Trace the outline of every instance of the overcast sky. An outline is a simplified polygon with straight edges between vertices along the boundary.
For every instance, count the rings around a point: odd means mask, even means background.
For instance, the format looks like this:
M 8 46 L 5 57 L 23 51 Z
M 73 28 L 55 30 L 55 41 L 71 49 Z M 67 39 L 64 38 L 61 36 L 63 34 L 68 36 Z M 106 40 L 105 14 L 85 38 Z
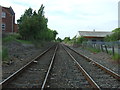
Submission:
M 60 34 L 56 37 L 59 37 L 63 39 L 64 37 L 68 37 L 70 36 L 71 38 L 75 36 L 76 35 L 78 31 L 82 31 L 87 30 L 91 31 L 94 29 L 97 31 L 111 31 L 116 28 L 118 27 L 118 1 L 120 0 L 0 0 L 0 5 L 3 6 L 7 7 L 11 6 L 15 12 L 16 16 L 16 20 L 19 19 L 22 14 L 24 14 L 24 11 L 30 7 L 34 10 L 38 10 L 42 3 L 45 7 L 45 15 L 48 19 L 48 27 L 51 29 L 55 30 Z

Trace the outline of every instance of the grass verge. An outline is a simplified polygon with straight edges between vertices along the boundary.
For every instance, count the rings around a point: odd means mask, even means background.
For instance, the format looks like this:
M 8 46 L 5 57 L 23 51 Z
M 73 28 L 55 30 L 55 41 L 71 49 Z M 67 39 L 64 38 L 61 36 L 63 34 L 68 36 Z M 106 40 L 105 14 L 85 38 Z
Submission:
M 100 50 L 93 48 L 85 48 L 88 50 L 92 52 L 93 53 L 99 53 L 100 51 Z
M 120 55 L 117 53 L 115 53 L 112 57 L 113 60 L 118 60 L 116 61 L 120 60 Z
M 25 40 L 17 39 L 21 37 L 20 36 L 19 34 L 14 34 L 7 36 L 3 38 L 2 37 L 3 43 L 12 42 L 10 41 L 15 41 L 25 44 L 32 44 L 32 41 Z
M 8 50 L 6 48 L 2 48 L 2 61 L 7 61 L 9 59 L 8 54 Z

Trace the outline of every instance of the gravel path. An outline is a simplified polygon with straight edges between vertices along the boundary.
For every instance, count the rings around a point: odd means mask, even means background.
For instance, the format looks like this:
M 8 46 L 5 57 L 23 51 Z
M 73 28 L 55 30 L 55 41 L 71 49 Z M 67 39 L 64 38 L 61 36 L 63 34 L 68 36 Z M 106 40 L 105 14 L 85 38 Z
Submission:
M 96 61 L 106 67 L 110 69 L 119 74 L 120 74 L 120 70 L 119 72 L 120 68 L 120 64 L 113 60 L 112 61 L 112 56 L 107 54 L 108 53 L 103 52 L 95 53 L 93 53 L 85 49 L 84 49 L 81 47 L 76 48 L 71 46 L 71 48 L 72 48 L 78 52 L 86 56 L 87 56 L 95 61 Z
M 74 57 L 80 64 L 89 74 L 101 88 L 120 88 L 120 82 L 115 79 L 109 75 L 107 74 L 103 71 L 94 65 L 93 63 L 89 62 L 82 57 L 79 56 L 79 55 L 72 51 L 67 48 L 67 49 Z
M 3 80 L 13 73 L 27 63 L 37 56 L 42 52 L 48 48 L 49 47 L 53 45 L 55 43 L 49 43 L 40 48 L 36 48 L 33 44 L 22 44 L 18 42 L 14 41 L 9 43 L 8 43 L 3 46 L 6 47 L 8 50 L 9 55 L 10 59 L 9 62 L 5 62 L 5 60 L 2 65 L 2 78 Z
M 44 79 L 46 73 L 52 57 L 53 56 L 54 48 L 52 48 L 52 49 L 41 57 L 40 56 L 40 60 L 39 58 L 36 63 L 35 63 L 26 70 L 24 70 L 26 71 L 22 74 L 7 86 L 7 88 L 40 88 Z
M 76 65 L 73 60 L 69 57 L 65 50 L 60 46 L 57 52 L 56 58 L 54 62 L 54 66 L 53 67 L 49 78 L 51 79 L 48 80 L 47 87 L 54 88 L 90 88 L 90 86 L 88 82 L 87 80 L 86 82 L 86 80 L 80 71 L 76 66 Z

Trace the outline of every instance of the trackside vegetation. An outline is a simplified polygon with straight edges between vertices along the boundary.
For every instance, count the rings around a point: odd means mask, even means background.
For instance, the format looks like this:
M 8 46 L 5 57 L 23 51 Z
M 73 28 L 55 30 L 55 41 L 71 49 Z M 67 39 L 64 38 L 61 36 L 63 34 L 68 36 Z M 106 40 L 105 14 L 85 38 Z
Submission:
M 73 37 L 71 40 L 70 37 L 65 37 L 63 41 L 64 43 L 69 44 L 70 44 L 76 47 L 83 46 L 85 45 L 82 43 L 86 43 L 86 42 L 91 44 L 91 43 L 86 41 L 89 41 L 85 38 L 81 36 L 82 37 L 75 37 L 77 36 Z M 117 28 L 111 31 L 114 32 L 110 35 L 107 35 L 104 39 L 104 40 L 107 44 L 108 41 L 108 43 L 111 42 L 111 43 L 116 42 L 120 42 L 120 28 Z M 116 52 L 115 51 L 113 56 L 113 52 L 108 50 L 108 54 L 112 55 L 112 59 L 115 60 L 119 61 L 120 59 L 120 53 L 118 52 L 119 53 Z M 98 48 L 90 47 L 83 47 L 86 49 L 94 53 L 98 53 L 102 51 Z M 120 46 L 119 47 L 120 44 L 118 44 L 118 46 L 119 48 Z
M 105 37 L 105 41 L 109 42 L 116 41 L 120 41 L 120 28 L 117 28 L 111 31 L 114 33 Z M 114 53 L 116 54 L 111 57 L 115 60 L 120 60 L 120 54 L 116 53 Z
M 108 35 L 105 37 L 105 41 L 109 41 L 108 42 L 112 41 L 116 41 L 120 40 L 120 28 L 117 28 L 112 31 L 114 33 L 110 35 Z
M 26 40 L 39 40 L 50 41 L 55 40 L 57 34 L 58 34 L 56 30 L 52 30 L 48 28 L 47 23 L 48 23 L 48 19 L 45 17 L 44 12 L 45 14 L 44 9 L 45 7 L 43 5 L 43 3 L 40 8 L 37 12 L 35 10 L 34 12 L 32 8 L 27 9 L 23 15 L 21 16 L 19 20 L 17 20 L 19 27 L 19 34 L 21 35 L 21 39 Z
M 65 37 L 63 41 L 64 43 L 71 44 L 79 44 L 79 45 L 86 41 L 87 41 L 87 39 L 83 37 L 79 37 L 77 38 L 76 37 L 76 36 L 71 39 L 69 38 L 71 37 Z
M 11 42 L 14 41 L 19 42 L 23 44 L 34 44 L 36 48 L 37 46 L 38 48 L 44 46 L 44 44 L 51 41 L 55 41 L 56 37 L 57 33 L 58 34 L 56 30 L 52 30 L 49 28 L 48 27 L 47 22 L 48 24 L 48 19 L 46 18 L 44 14 L 45 14 L 44 9 L 46 7 L 42 6 L 44 5 L 42 4 L 37 12 L 36 9 L 34 12 L 32 8 L 28 8 L 27 11 L 26 9 L 23 15 L 21 15 L 20 19 L 17 20 L 18 26 L 18 33 L 13 34 L 5 35 L 2 39 L 3 44 Z M 8 49 L 3 45 L 2 52 L 1 51 L 0 53 L 2 53 L 2 59 L 4 61 L 8 60 L 9 58 L 9 56 Z
M 6 61 L 6 59 L 7 61 L 9 57 L 8 56 L 8 52 L 7 48 L 2 48 L 2 60 Z
M 8 35 L 2 38 L 3 43 L 7 43 L 12 41 L 16 41 L 24 44 L 32 44 L 32 41 L 19 39 L 22 37 L 18 34 L 20 33 L 17 34 L 14 34 Z

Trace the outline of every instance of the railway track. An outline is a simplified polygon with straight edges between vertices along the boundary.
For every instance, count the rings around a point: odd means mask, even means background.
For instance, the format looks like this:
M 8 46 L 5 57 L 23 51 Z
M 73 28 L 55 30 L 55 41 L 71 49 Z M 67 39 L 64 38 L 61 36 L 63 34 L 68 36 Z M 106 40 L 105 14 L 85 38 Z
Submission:
M 76 67 L 76 64 L 75 64 L 67 53 L 60 44 L 57 52 L 56 55 L 56 56 L 53 67 L 52 67 L 48 80 L 47 80 L 45 88 L 93 88 L 85 78 L 80 71 L 79 68 Z
M 112 71 L 100 64 L 92 60 L 92 59 L 80 54 L 74 50 L 67 46 L 63 46 L 67 48 L 64 49 L 68 52 L 68 54 L 72 56 L 70 57 L 75 59 L 73 60 L 80 65 L 78 66 L 81 66 L 89 75 L 92 79 L 97 85 L 99 88 L 119 88 L 120 90 L 120 75 L 119 75 L 116 73 Z
M 93 61 L 93 60 L 81 55 L 72 49 L 63 45 L 59 44 L 50 48 L 45 51 L 40 55 L 30 62 L 24 66 L 5 80 L 0 83 L 0 86 L 3 86 L 3 90 L 6 88 L 36 88 L 43 90 L 46 88 L 87 88 L 98 89 L 100 90 L 102 88 L 119 88 L 120 90 L 120 76 L 106 68 L 107 71 L 104 70 L 105 67 L 102 67 L 102 65 L 97 65 L 98 63 Z M 101 69 L 99 68 L 100 66 L 101 68 Z
M 40 88 L 40 84 L 41 84 L 43 83 L 39 81 L 44 78 L 40 78 L 43 77 L 47 71 L 47 68 L 49 64 L 50 60 L 52 56 L 51 54 L 54 52 L 55 45 L 49 48 L 39 55 L 34 59 L 32 60 L 24 66 L 22 67 L 17 71 L 11 75 L 3 81 L 0 83 L 0 87 L 4 88 L 2 89 L 11 88 L 34 88 L 32 87 Z

